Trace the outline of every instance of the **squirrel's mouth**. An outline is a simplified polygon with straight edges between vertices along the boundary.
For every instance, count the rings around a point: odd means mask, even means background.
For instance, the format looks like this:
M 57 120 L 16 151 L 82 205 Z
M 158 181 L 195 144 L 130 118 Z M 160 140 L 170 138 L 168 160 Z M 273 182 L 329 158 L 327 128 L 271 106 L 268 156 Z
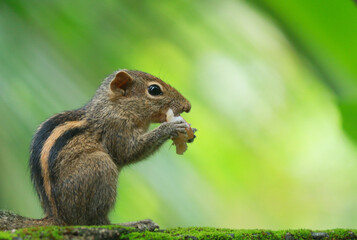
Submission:
M 160 113 L 153 115 L 151 121 L 153 123 L 161 123 L 166 122 L 166 112 L 160 112 Z
M 155 115 L 152 118 L 152 123 L 161 123 L 166 122 L 167 117 L 167 113 L 169 109 L 172 109 L 174 116 L 178 116 L 182 113 L 185 112 L 185 109 L 181 108 L 183 109 L 172 108 L 168 108 Z
M 174 116 L 178 116 L 184 112 L 190 112 L 191 106 L 191 105 L 188 101 L 182 104 L 175 104 L 167 109 L 166 110 L 165 115 L 167 112 L 167 110 L 172 109 L 172 110 L 174 114 Z
M 175 117 L 180 116 L 183 112 L 187 112 L 190 111 L 185 108 L 184 107 L 180 108 L 173 107 L 171 108 L 166 109 L 165 113 L 164 111 L 165 118 L 165 120 L 167 116 L 167 112 L 171 109 L 173 113 L 173 114 Z

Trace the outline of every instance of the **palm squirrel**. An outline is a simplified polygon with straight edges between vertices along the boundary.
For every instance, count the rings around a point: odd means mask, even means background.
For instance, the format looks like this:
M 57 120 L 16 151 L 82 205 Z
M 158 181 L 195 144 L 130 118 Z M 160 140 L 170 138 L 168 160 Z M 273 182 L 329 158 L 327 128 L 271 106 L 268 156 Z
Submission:
M 84 107 L 76 110 L 63 112 L 53 116 L 40 125 L 32 140 L 29 165 L 31 173 L 31 177 L 45 214 L 44 219 L 33 219 L 24 217 L 5 211 L 0 211 L 0 230 L 7 230 L 35 226 L 60 225 L 102 225 L 109 224 L 108 213 L 115 203 L 117 192 L 117 181 L 120 170 L 125 166 L 142 160 L 157 150 L 167 140 L 185 132 L 186 124 L 183 120 L 166 122 L 166 112 L 171 108 L 175 115 L 190 111 L 191 103 L 175 89 L 158 78 L 144 72 L 128 70 L 119 70 L 108 76 L 99 87 L 94 96 Z M 153 230 L 159 226 L 150 220 L 144 220 L 136 222 L 124 223 L 118 225 L 129 226 Z M 162 123 L 150 132 L 148 128 L 151 123 Z

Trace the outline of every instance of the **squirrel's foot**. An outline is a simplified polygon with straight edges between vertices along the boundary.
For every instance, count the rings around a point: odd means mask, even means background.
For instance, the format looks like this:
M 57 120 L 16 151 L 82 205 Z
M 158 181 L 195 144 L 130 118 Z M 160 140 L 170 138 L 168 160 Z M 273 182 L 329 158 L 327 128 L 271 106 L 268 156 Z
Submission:
M 154 222 L 150 219 L 146 219 L 144 220 L 132 222 L 122 223 L 117 224 L 119 225 L 127 227 L 132 227 L 136 228 L 140 230 L 145 230 L 154 231 L 155 229 L 159 229 L 159 225 Z

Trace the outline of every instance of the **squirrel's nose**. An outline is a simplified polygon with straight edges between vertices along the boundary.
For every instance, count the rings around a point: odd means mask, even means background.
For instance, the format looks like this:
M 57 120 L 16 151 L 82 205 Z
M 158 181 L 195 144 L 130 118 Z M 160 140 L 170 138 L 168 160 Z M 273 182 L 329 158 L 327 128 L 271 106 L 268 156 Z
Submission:
M 184 110 L 181 112 L 187 112 L 188 113 L 189 112 L 191 108 L 191 105 L 188 101 L 184 106 L 182 110 Z

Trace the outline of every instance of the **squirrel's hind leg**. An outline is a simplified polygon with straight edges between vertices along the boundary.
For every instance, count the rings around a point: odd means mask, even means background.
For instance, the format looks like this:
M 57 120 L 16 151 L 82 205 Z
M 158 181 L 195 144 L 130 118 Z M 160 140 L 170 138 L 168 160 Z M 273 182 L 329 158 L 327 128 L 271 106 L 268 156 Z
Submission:
M 56 192 L 57 217 L 66 225 L 104 225 L 109 224 L 108 213 L 114 205 L 116 197 L 118 169 L 108 154 L 98 151 L 93 153 L 81 156 L 77 159 L 72 160 L 70 164 L 66 164 L 61 171 L 61 176 L 58 180 Z

